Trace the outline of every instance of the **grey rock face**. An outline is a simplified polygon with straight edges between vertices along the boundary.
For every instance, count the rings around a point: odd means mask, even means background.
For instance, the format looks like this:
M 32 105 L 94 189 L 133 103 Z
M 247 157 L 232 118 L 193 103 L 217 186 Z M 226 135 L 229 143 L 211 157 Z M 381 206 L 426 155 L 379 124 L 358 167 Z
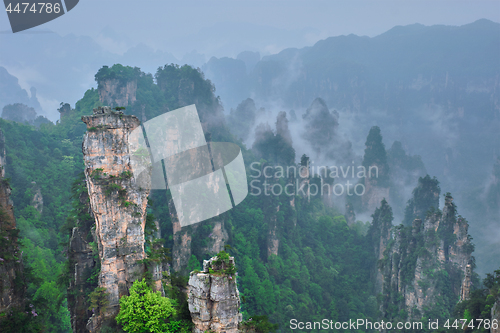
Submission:
M 149 190 L 137 187 L 133 178 L 127 142 L 130 132 L 140 124 L 139 120 L 134 116 L 123 115 L 123 113 L 114 111 L 109 107 L 98 107 L 92 116 L 82 117 L 82 121 L 87 124 L 88 131 L 85 135 L 82 148 L 84 157 L 86 178 L 92 212 L 95 218 L 95 236 L 101 263 L 101 271 L 99 277 L 99 287 L 106 288 L 109 305 L 100 315 L 94 315 L 91 319 L 91 323 L 87 327 L 93 333 L 92 326 L 99 330 L 99 323 L 114 318 L 119 310 L 119 298 L 127 293 L 133 281 L 140 277 L 144 271 L 144 265 L 137 262 L 145 258 L 144 245 L 144 231 L 146 215 L 147 198 L 149 194 Z
M 232 276 L 221 273 L 210 273 L 209 269 L 216 257 L 204 262 L 204 271 L 199 273 L 192 272 L 188 284 L 188 304 L 192 319 L 195 333 L 202 333 L 209 330 L 216 332 L 234 333 L 238 332 L 238 325 L 242 320 L 242 316 L 240 312 L 240 305 L 239 292 L 237 288 L 236 276 Z M 230 257 L 230 264 L 234 264 L 234 258 Z
M 115 79 L 109 79 L 99 82 L 99 87 L 98 87 L 100 102 L 110 105 L 124 106 L 133 104 L 136 100 L 137 82 L 136 80 L 128 81 L 125 85 L 121 84 L 119 80 Z

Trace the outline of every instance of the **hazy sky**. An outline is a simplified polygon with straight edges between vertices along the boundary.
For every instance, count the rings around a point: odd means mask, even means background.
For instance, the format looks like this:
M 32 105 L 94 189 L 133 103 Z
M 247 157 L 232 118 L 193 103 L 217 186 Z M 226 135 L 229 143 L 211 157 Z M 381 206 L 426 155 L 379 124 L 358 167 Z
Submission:
M 360 35 L 375 36 L 395 26 L 416 23 L 427 25 L 439 24 L 452 25 L 463 25 L 484 17 L 496 22 L 500 22 L 500 0 L 484 0 L 462 1 L 452 0 L 384 1 L 380 0 L 360 1 L 309 0 L 305 1 L 289 0 L 230 0 L 178 1 L 155 0 L 142 1 L 122 0 L 81 0 L 75 8 L 65 15 L 38 28 L 54 31 L 61 35 L 72 33 L 79 35 L 86 35 L 96 38 L 107 26 L 108 33 L 100 36 L 100 42 L 106 44 L 106 37 L 113 36 L 113 42 L 107 42 L 118 53 L 122 53 L 129 47 L 141 42 L 155 48 L 170 52 L 179 57 L 197 46 L 196 40 L 205 38 L 204 34 L 207 30 L 218 35 L 218 43 L 238 43 L 238 34 L 245 40 L 256 30 L 255 38 L 266 35 L 265 29 L 273 28 L 275 39 L 283 38 L 283 33 L 301 31 L 302 38 L 296 40 L 293 46 L 298 47 L 312 44 L 318 40 L 326 37 L 352 33 Z M 265 53 L 274 53 L 285 47 L 276 41 L 275 45 L 259 45 L 249 42 L 241 47 L 250 47 Z M 0 14 L 0 31 L 10 31 L 6 12 Z M 218 44 L 212 47 L 197 51 L 216 54 L 222 50 L 229 51 Z M 259 26 L 264 29 L 255 29 Z
M 459 26 L 484 18 L 500 23 L 500 0 L 494 0 L 400 0 L 394 1 L 372 0 L 326 0 L 202 0 L 146 0 L 80 0 L 79 4 L 71 11 L 52 21 L 30 30 L 12 35 L 6 11 L 0 14 L 0 64 L 19 79 L 19 85 L 28 91 L 32 86 L 38 89 L 38 99 L 50 120 L 58 118 L 57 107 L 61 101 L 74 103 L 82 96 L 82 92 L 95 85 L 94 74 L 104 64 L 111 65 L 118 62 L 128 65 L 137 66 L 147 72 L 154 72 L 158 66 L 168 63 L 189 64 L 199 68 L 213 56 L 219 57 L 235 57 L 242 51 L 259 51 L 261 56 L 277 53 L 286 48 L 311 46 L 319 40 L 334 36 L 350 34 L 376 36 L 396 26 L 418 23 L 426 25 L 441 24 Z M 71 36 L 63 39 L 38 31 L 52 31 L 61 36 L 73 35 L 90 37 L 101 47 L 112 54 L 99 53 L 88 39 Z M 60 83 L 58 89 L 46 84 L 55 80 Z M 72 51 L 76 51 L 71 60 L 63 57 Z M 74 61 L 81 61 L 77 66 L 67 66 Z

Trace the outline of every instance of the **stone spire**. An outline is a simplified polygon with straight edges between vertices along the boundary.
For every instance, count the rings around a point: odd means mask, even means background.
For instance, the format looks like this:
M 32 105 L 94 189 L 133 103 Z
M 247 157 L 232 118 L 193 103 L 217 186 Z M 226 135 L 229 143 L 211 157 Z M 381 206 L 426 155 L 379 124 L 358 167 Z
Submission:
M 202 333 L 208 331 L 214 332 L 237 333 L 239 324 L 242 320 L 242 315 L 240 312 L 240 304 L 239 293 L 236 281 L 236 271 L 233 257 L 229 257 L 226 252 L 220 252 L 218 256 L 204 261 L 203 266 L 203 272 L 191 272 L 190 278 L 188 284 L 188 304 L 194 326 L 193 333 Z M 222 258 L 224 254 L 228 258 Z
M 128 147 L 127 143 L 130 132 L 140 125 L 139 119 L 135 116 L 125 115 L 119 111 L 114 111 L 109 107 L 94 108 L 94 115 L 82 117 L 82 121 L 87 125 L 87 132 L 84 137 L 82 149 L 84 154 L 85 173 L 92 212 L 95 217 L 95 236 L 101 263 L 101 271 L 99 277 L 99 287 L 104 288 L 108 303 L 105 309 L 101 309 L 93 315 L 89 322 L 88 328 L 90 332 L 98 331 L 103 322 L 113 319 L 119 311 L 119 298 L 127 293 L 134 280 L 141 277 L 144 271 L 144 265 L 138 262 L 145 258 L 144 245 L 144 232 L 146 217 L 147 198 L 149 194 L 149 189 L 137 187 L 133 178 Z

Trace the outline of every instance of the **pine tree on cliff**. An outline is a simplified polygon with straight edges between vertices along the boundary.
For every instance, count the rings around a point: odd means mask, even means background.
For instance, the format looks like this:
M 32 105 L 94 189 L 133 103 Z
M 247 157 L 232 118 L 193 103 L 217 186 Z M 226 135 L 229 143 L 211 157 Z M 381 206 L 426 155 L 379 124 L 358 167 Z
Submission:
M 384 187 L 389 187 L 389 168 L 387 160 L 387 153 L 384 145 L 382 141 L 381 131 L 378 126 L 373 126 L 370 130 L 365 144 L 366 148 L 362 165 L 365 167 L 368 176 L 373 185 Z M 378 168 L 378 176 L 376 175 L 374 167 Z M 372 172 L 370 177 L 369 174 L 370 167 L 372 167 Z
M 436 177 L 432 178 L 427 174 L 424 178 L 420 177 L 417 186 L 413 191 L 413 197 L 408 201 L 403 222 L 404 225 L 411 225 L 414 219 L 418 218 L 424 220 L 427 212 L 433 208 L 438 210 L 439 206 L 439 197 L 441 189 L 440 190 L 439 182 Z

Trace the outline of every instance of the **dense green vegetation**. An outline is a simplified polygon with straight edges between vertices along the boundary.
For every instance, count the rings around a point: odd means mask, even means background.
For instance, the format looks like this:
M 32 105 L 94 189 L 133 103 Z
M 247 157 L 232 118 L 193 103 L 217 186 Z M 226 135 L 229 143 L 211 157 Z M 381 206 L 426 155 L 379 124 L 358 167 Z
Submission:
M 162 297 L 160 291 L 154 292 L 149 288 L 145 279 L 135 281 L 130 289 L 130 296 L 123 296 L 120 300 L 120 311 L 115 320 L 122 325 L 125 332 L 138 333 L 171 333 L 179 331 L 180 322 L 176 321 L 170 321 L 170 318 L 176 315 L 176 311 L 173 302 L 168 298 Z
M 491 320 L 491 310 L 495 301 L 500 300 L 500 270 L 495 270 L 493 274 L 487 273 L 486 278 L 480 283 L 478 279 L 474 281 L 476 285 L 468 300 L 463 301 L 457 304 L 454 309 L 449 321 L 449 327 L 438 330 L 439 333 L 451 332 L 484 333 L 489 333 L 492 326 L 500 324 Z
M 215 141 L 235 142 L 241 146 L 247 167 L 249 181 L 257 180 L 256 186 L 241 204 L 218 217 L 228 233 L 228 253 L 219 253 L 219 262 L 227 262 L 229 253 L 235 257 L 236 267 L 224 267 L 224 273 L 233 276 L 237 272 L 238 287 L 241 293 L 243 315 L 249 329 L 257 332 L 286 331 L 292 318 L 302 321 L 365 319 L 376 321 L 379 316 L 380 299 L 373 292 L 373 270 L 376 266 L 373 245 L 379 235 L 374 227 L 366 234 L 366 226 L 359 223 L 350 227 L 339 212 L 325 204 L 322 196 L 296 193 L 289 195 L 283 191 L 276 195 L 267 195 L 270 189 L 298 183 L 316 184 L 321 178 L 302 179 L 299 174 L 268 178 L 250 173 L 249 166 L 252 162 L 257 169 L 270 168 L 266 173 L 275 175 L 282 167 L 308 166 L 308 157 L 304 154 L 299 165 L 295 164 L 295 150 L 278 135 L 269 136 L 258 154 L 246 148 L 228 130 L 223 120 L 220 102 L 214 94 L 214 87 L 200 72 L 188 66 L 167 65 L 159 68 L 154 77 L 135 68 L 116 65 L 103 68 L 95 75 L 99 85 L 105 80 L 117 80 L 122 85 L 132 80 L 137 81 L 136 103 L 126 106 L 125 112 L 146 120 L 182 106 L 196 104 L 207 135 Z M 79 117 L 91 114 L 92 108 L 99 105 L 98 90 L 90 88 L 72 110 L 62 105 L 64 116 L 58 124 L 41 124 L 39 128 L 0 119 L 0 126 L 6 137 L 7 161 L 6 172 L 11 181 L 12 195 L 22 246 L 26 275 L 27 296 L 37 313 L 28 323 L 33 331 L 56 332 L 70 332 L 69 317 L 66 301 L 76 297 L 87 297 L 92 309 L 99 311 L 106 291 L 97 289 L 98 257 L 94 269 L 90 270 L 83 293 L 66 294 L 70 263 L 65 254 L 69 233 L 72 227 L 92 223 L 86 209 L 85 187 L 81 173 L 83 169 L 81 143 L 85 127 Z M 124 330 L 131 332 L 167 331 L 178 332 L 189 330 L 189 314 L 183 289 L 186 283 L 186 274 L 172 274 L 166 290 L 168 298 L 160 298 L 149 289 L 147 273 L 145 279 L 135 283 L 128 298 L 122 298 L 122 311 L 117 319 Z M 164 262 L 173 246 L 173 228 L 168 205 L 170 191 L 156 190 L 151 192 L 146 225 L 146 264 Z M 388 162 L 379 127 L 373 127 L 368 136 L 363 166 L 379 166 L 378 186 L 388 186 Z M 186 228 L 192 234 L 191 256 L 184 272 L 201 268 L 201 261 L 216 255 L 208 251 L 210 243 L 206 236 L 213 230 L 213 219 Z M 383 204 L 381 209 L 375 212 L 374 222 L 391 224 L 393 212 Z M 43 196 L 43 210 L 36 209 L 32 199 L 39 188 Z M 165 305 L 161 310 L 141 306 L 146 298 Z M 158 221 L 163 240 L 155 239 L 154 219 Z M 401 259 L 410 269 L 415 264 L 411 254 Z M 137 316 L 137 309 L 150 311 L 148 316 Z M 172 318 L 165 321 L 153 318 Z M 429 205 L 425 199 L 421 206 Z
M 15 206 L 14 210 L 18 228 L 25 272 L 26 303 L 38 316 L 32 315 L 26 318 L 23 312 L 15 316 L 11 322 L 13 332 L 18 332 L 20 328 L 25 332 L 69 332 L 71 328 L 66 300 L 67 281 L 59 278 L 67 273 L 67 260 L 66 256 L 68 232 L 65 228 L 68 219 L 76 219 L 83 212 L 73 204 L 72 195 L 86 189 L 85 184 L 73 184 L 83 170 L 83 161 L 81 149 L 82 137 L 86 127 L 81 121 L 81 116 L 91 113 L 92 108 L 99 104 L 97 90 L 91 89 L 86 92 L 84 97 L 58 124 L 44 123 L 37 127 L 0 119 L 0 127 L 5 137 L 6 161 L 5 172 L 12 188 L 11 198 Z M 34 195 L 39 190 L 43 198 L 43 208 L 39 210 L 35 209 Z M 1 330 L 8 332 L 7 328 Z

